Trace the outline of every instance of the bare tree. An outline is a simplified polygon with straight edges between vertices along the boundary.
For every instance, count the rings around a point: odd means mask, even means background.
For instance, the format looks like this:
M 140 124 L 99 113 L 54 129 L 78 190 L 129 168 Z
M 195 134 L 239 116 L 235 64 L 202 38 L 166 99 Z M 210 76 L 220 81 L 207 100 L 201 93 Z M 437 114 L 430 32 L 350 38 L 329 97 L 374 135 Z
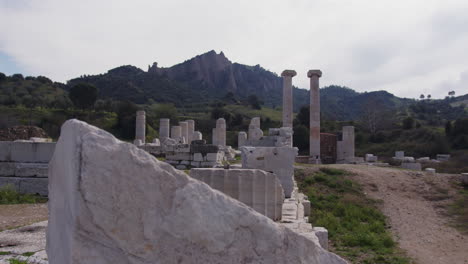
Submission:
M 369 132 L 373 135 L 383 129 L 387 129 L 391 127 L 395 122 L 395 115 L 393 110 L 385 106 L 383 102 L 377 98 L 372 97 L 367 99 L 361 107 L 362 111 L 361 120 L 362 123 Z

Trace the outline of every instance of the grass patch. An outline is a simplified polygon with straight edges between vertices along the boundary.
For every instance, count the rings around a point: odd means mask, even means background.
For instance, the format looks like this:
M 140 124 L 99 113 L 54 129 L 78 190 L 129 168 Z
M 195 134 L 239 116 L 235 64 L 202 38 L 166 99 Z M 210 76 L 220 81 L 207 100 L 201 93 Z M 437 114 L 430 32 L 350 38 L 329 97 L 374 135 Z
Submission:
M 8 260 L 10 264 L 29 264 L 27 263 L 29 262 L 16 259 L 10 259 Z
M 35 252 L 26 252 L 22 254 L 22 256 L 29 257 L 35 254 Z
M 24 194 L 17 192 L 13 185 L 6 185 L 1 187 L 0 188 L 0 204 L 17 204 L 38 203 L 42 203 L 47 201 L 47 199 L 39 196 L 38 195 Z
M 458 229 L 464 233 L 468 234 L 468 187 L 464 187 L 464 188 L 460 190 L 459 194 L 454 203 L 450 206 L 449 210 L 450 214 L 454 217 L 454 226 Z
M 353 263 L 406 264 L 412 262 L 400 251 L 387 228 L 385 216 L 377 209 L 377 201 L 367 198 L 362 192 L 361 186 L 347 177 L 351 173 L 341 170 L 322 166 L 318 171 L 312 172 L 296 168 L 295 174 L 299 189 L 308 196 L 312 207 L 312 214 L 308 220 L 315 226 L 322 226 L 328 229 L 332 251 L 346 258 Z
M 8 251 L 0 251 L 0 256 L 5 255 L 9 255 L 12 253 Z

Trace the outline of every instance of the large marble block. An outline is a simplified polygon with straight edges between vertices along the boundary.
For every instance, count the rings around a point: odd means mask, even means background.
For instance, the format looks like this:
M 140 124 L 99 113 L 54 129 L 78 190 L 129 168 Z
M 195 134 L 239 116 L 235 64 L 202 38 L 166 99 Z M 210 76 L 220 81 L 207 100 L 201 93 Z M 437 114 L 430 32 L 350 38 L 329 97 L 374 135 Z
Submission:
M 159 161 L 148 153 L 130 144 L 119 141 L 109 133 L 76 120 L 70 120 L 63 125 L 54 155 L 50 163 L 49 180 L 49 220 L 47 234 L 47 251 L 49 264 L 103 264 L 192 263 L 314 263 L 343 264 L 347 262 L 336 255 L 325 250 L 314 240 L 281 226 L 242 203 L 175 169 L 170 165 Z

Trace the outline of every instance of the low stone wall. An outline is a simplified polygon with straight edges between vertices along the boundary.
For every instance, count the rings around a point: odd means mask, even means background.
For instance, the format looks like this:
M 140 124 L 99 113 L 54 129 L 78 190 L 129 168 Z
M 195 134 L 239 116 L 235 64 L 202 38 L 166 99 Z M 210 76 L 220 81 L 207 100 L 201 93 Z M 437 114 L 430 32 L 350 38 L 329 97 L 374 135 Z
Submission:
M 16 142 L 6 142 L 0 142 L 0 187 L 10 185 L 14 187 L 17 191 L 22 193 L 37 194 L 44 196 L 48 196 L 48 164 L 53 154 L 55 147 L 55 143 L 43 142 L 28 142 L 24 141 Z
M 22 193 L 37 194 L 44 196 L 48 195 L 48 163 L 29 163 L 7 162 L 0 162 L 0 187 L 4 186 L 9 185 L 13 186 L 17 191 Z
M 284 197 L 284 193 L 280 183 L 275 175 L 261 170 L 253 169 L 191 169 L 190 176 L 206 183 L 214 189 L 218 190 L 231 197 L 238 200 L 251 207 L 258 212 L 266 216 L 275 221 L 281 220 L 282 208 Z
M 18 142 L 4 141 L 0 143 L 0 162 L 11 162 L 34 163 L 48 163 L 52 157 L 55 147 L 55 143 L 41 142 Z

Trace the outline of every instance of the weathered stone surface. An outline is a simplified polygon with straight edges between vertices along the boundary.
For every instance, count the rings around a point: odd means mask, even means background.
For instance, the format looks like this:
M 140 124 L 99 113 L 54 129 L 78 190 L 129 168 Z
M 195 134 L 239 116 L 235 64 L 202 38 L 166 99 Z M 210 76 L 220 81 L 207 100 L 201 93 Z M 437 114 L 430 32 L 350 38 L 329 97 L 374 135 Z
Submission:
M 50 264 L 126 263 L 131 264 L 164 263 L 316 263 L 341 264 L 346 262 L 337 256 L 326 251 L 315 241 L 282 227 L 243 204 L 176 170 L 168 164 L 160 162 L 149 154 L 130 144 L 121 142 L 108 133 L 76 120 L 70 120 L 63 125 L 55 154 L 50 164 L 49 185 L 49 226 L 47 232 L 47 251 Z
M 296 76 L 297 73 L 293 70 L 284 70 L 281 75 L 283 78 L 283 107 L 282 111 L 283 123 L 282 127 L 291 127 L 292 129 L 293 121 L 293 107 L 292 84 L 292 77 Z
M 400 159 L 404 158 L 405 156 L 404 151 L 395 151 L 395 158 Z
M 224 146 L 226 146 L 226 122 L 224 118 L 218 118 L 216 122 L 216 132 L 217 142 L 216 140 L 217 145 Z
M 342 140 L 337 142 L 337 163 L 354 163 L 355 161 L 355 139 L 354 126 L 344 126 L 342 129 Z
M 156 146 L 161 146 L 161 143 L 159 139 L 158 138 L 154 138 L 152 142 L 153 145 Z
M 425 170 L 427 173 L 435 175 L 436 173 L 436 169 L 432 168 L 426 168 Z
M 17 191 L 21 193 L 34 194 L 38 194 L 42 196 L 48 196 L 48 178 L 14 177 L 0 177 L 0 187 L 3 186 L 10 185 L 14 187 Z
M 199 141 L 203 139 L 203 136 L 201 132 L 197 131 L 196 131 L 192 133 L 192 135 L 190 143 L 192 143 L 194 141 Z
M 193 120 L 186 120 L 187 124 L 187 131 L 188 138 L 187 143 L 190 144 L 193 139 L 193 138 L 195 131 L 195 121 Z M 201 138 L 202 137 L 198 138 L 201 139 Z
M 207 184 L 233 198 L 240 201 L 273 220 L 281 220 L 282 201 L 284 200 L 284 193 L 280 183 L 275 175 L 261 170 L 251 169 L 219 169 L 212 168 L 208 169 L 191 169 L 190 176 Z
M 379 157 L 372 155 L 374 154 L 365 154 L 365 161 L 368 162 L 377 162 L 378 158 Z
M 247 133 L 245 132 L 239 132 L 238 135 L 238 146 L 239 148 L 245 145 L 245 143 L 247 139 Z
M 436 157 L 437 160 L 440 161 L 447 161 L 449 160 L 451 156 L 448 154 L 437 154 Z
M 145 111 L 137 111 L 136 116 L 135 136 L 135 140 L 141 140 L 142 143 L 145 143 L 146 131 L 146 116 Z
M 328 230 L 323 227 L 315 227 L 314 226 L 313 231 L 319 240 L 320 244 L 323 248 L 328 250 Z
M 184 142 L 189 144 L 188 127 L 188 123 L 186 121 L 182 121 L 178 123 L 181 128 L 181 137 L 184 138 Z
M 164 119 L 160 119 L 159 138 L 160 136 L 161 141 L 164 141 L 165 139 L 170 137 L 170 119 L 162 118 Z
M 46 143 L 34 142 L 26 141 L 28 142 L 18 142 L 4 141 L 0 143 L 0 162 L 5 162 L 44 163 L 48 163 L 52 157 L 55 147 L 55 143 L 51 143 L 47 142 Z
M 285 195 L 288 199 L 290 197 L 294 187 L 294 182 L 293 178 L 294 174 L 294 162 L 298 152 L 298 148 L 284 147 L 241 147 L 240 149 L 242 153 L 242 167 L 248 169 L 259 169 L 274 173 L 279 179 L 284 190 Z
M 321 163 L 320 150 L 320 96 L 319 79 L 322 75 L 322 72 L 319 70 L 309 70 L 307 75 L 310 79 L 310 126 L 309 147 L 309 151 L 310 163 Z

